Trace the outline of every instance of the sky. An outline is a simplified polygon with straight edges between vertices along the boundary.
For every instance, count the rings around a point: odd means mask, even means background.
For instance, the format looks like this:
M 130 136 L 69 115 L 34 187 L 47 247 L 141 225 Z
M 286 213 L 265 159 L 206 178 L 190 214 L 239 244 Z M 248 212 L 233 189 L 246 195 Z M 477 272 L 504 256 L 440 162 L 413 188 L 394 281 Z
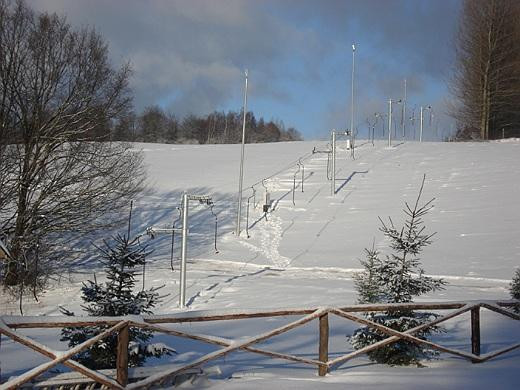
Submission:
M 451 97 L 447 87 L 454 60 L 454 43 L 461 0 L 149 0 L 26 0 L 37 11 L 55 12 L 64 15 L 74 27 L 91 26 L 102 34 L 108 44 L 114 67 L 128 61 L 133 69 L 131 82 L 135 108 L 138 112 L 151 105 L 158 105 L 180 117 L 191 113 L 204 115 L 214 111 L 240 110 L 243 104 L 244 70 L 249 70 L 248 109 L 258 117 L 283 121 L 286 127 L 295 127 L 308 139 L 325 139 L 332 129 L 345 130 L 351 126 L 352 43 L 356 46 L 354 74 L 354 126 L 361 136 L 367 134 L 368 121 L 374 123 L 376 113 L 388 113 L 388 99 L 398 100 L 404 98 L 404 78 L 407 85 L 407 117 L 418 116 L 419 107 L 432 105 L 434 115 L 430 125 L 429 115 L 425 121 L 425 138 L 446 137 L 454 128 L 454 123 L 447 114 Z M 401 124 L 401 106 L 394 108 L 394 123 Z M 380 119 L 376 125 L 376 136 L 381 136 L 382 124 Z M 407 120 L 408 134 L 412 133 L 412 120 Z

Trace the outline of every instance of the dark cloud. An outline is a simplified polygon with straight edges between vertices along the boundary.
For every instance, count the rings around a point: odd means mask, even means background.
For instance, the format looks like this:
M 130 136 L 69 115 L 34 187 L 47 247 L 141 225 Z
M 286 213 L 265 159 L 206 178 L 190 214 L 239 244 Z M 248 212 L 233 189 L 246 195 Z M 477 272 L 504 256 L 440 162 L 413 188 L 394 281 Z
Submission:
M 114 62 L 130 61 L 134 71 L 133 84 L 136 109 L 158 103 L 171 108 L 178 115 L 209 112 L 214 109 L 240 107 L 244 68 L 249 67 L 254 81 L 251 85 L 252 99 L 270 100 L 273 104 L 298 104 L 298 96 L 307 95 L 321 101 L 323 122 L 329 124 L 335 116 L 345 116 L 345 103 L 334 102 L 338 89 L 330 84 L 332 79 L 339 85 L 345 86 L 350 84 L 350 43 L 359 43 L 359 67 L 356 80 L 360 80 L 359 107 L 361 116 L 373 110 L 376 103 L 401 94 L 403 77 L 407 77 L 410 97 L 427 93 L 429 83 L 443 81 L 452 61 L 451 42 L 460 5 L 458 0 L 382 0 L 362 1 L 272 0 L 268 1 L 222 0 L 150 0 L 26 0 L 34 8 L 66 15 L 73 25 L 94 25 L 108 41 Z M 289 123 L 293 118 L 280 118 Z

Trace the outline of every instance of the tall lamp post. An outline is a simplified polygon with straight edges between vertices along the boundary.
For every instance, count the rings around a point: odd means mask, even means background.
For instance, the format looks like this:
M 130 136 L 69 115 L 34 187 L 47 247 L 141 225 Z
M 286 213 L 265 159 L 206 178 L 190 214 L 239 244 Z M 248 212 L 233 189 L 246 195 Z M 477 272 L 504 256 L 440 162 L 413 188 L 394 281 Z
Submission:
M 351 154 L 353 157 L 354 153 L 354 83 L 355 61 L 355 51 L 356 49 L 355 44 L 352 44 L 352 65 L 351 86 L 351 115 L 350 126 L 351 148 Z
M 404 96 L 403 103 L 402 122 L 402 138 L 404 139 L 406 135 L 406 130 L 405 132 L 406 124 L 406 111 L 407 91 L 407 81 L 405 77 L 404 82 Z
M 423 107 L 422 105 L 420 108 L 420 142 L 422 142 L 423 136 L 423 125 L 424 119 L 423 121 L 424 114 L 424 110 L 430 110 L 431 113 L 431 106 Z
M 389 99 L 389 104 L 388 123 L 388 147 L 391 147 L 391 137 L 392 129 L 391 131 L 392 125 L 392 104 L 395 103 L 399 104 L 401 103 L 401 99 L 394 101 L 391 99 Z
M 238 202 L 237 213 L 236 232 L 236 236 L 239 237 L 241 229 L 241 219 L 242 199 L 243 177 L 244 154 L 245 148 L 245 129 L 246 125 L 247 105 L 248 79 L 248 70 L 246 69 L 244 73 L 245 75 L 244 103 L 243 108 L 243 117 L 242 140 L 241 153 L 240 170 L 239 179 Z
M 385 126 L 385 122 L 384 118 L 385 114 L 379 113 L 375 113 L 374 115 L 376 119 L 376 123 L 378 119 L 381 118 L 382 128 L 382 137 L 386 136 L 385 135 L 385 131 L 384 126 Z

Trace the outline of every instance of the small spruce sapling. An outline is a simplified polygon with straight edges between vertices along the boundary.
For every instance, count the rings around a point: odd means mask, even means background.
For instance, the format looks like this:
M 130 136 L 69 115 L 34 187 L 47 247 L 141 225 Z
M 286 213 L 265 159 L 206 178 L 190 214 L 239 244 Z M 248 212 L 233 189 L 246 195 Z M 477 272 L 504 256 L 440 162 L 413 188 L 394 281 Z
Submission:
M 361 265 L 364 267 L 364 271 L 359 273 L 354 274 L 354 283 L 359 296 L 358 301 L 360 304 L 371 303 L 376 303 L 381 301 L 379 282 L 378 275 L 382 272 L 381 267 L 383 264 L 379 259 L 379 252 L 375 248 L 375 242 L 374 242 L 371 249 L 365 248 L 365 254 L 366 260 L 360 260 Z
M 114 245 L 110 245 L 104 240 L 105 248 L 95 247 L 101 251 L 102 262 L 106 268 L 107 279 L 106 283 L 98 283 L 96 279 L 87 281 L 82 288 L 82 300 L 87 303 L 81 307 L 91 316 L 118 316 L 148 314 L 152 313 L 151 309 L 161 301 L 157 290 L 162 287 L 134 292 L 138 267 L 143 265 L 148 253 L 146 247 L 140 246 L 137 239 L 130 240 L 125 236 L 118 235 L 113 237 Z M 158 357 L 171 354 L 174 350 L 162 344 L 148 344 L 153 335 L 151 331 L 131 327 L 129 331 L 129 366 L 141 366 L 148 357 Z M 75 356 L 75 360 L 92 369 L 116 368 L 117 334 L 112 334 Z M 61 341 L 67 341 L 69 347 L 73 347 L 93 337 L 107 329 L 106 325 L 85 328 L 69 327 L 62 329 Z M 62 312 L 67 315 L 75 315 L 70 311 L 61 307 Z
M 404 211 L 407 217 L 404 226 L 399 229 L 394 224 L 390 217 L 387 224 L 380 217 L 381 225 L 380 230 L 390 242 L 391 254 L 382 259 L 379 252 L 374 247 L 365 250 L 366 260 L 361 260 L 364 270 L 355 276 L 355 284 L 359 303 L 407 303 L 412 302 L 414 298 L 430 292 L 442 289 L 445 282 L 441 279 L 425 276 L 418 256 L 426 246 L 431 245 L 431 240 L 435 233 L 429 234 L 425 233 L 423 218 L 432 208 L 433 199 L 420 206 L 420 202 L 425 180 L 424 175 L 417 199 L 413 208 L 406 202 Z M 420 361 L 436 356 L 437 352 L 428 347 L 401 340 L 381 348 L 369 352 L 370 359 L 379 363 L 386 363 L 392 365 L 407 365 L 412 364 L 421 365 Z M 419 312 L 408 310 L 395 310 L 379 313 L 367 313 L 366 318 L 374 322 L 399 331 L 405 331 L 425 323 L 437 317 L 435 313 Z M 382 340 L 388 336 L 369 327 L 364 327 L 355 331 L 349 340 L 355 349 L 360 349 Z M 432 327 L 413 334 L 417 337 L 426 340 L 429 334 L 441 331 L 439 327 Z

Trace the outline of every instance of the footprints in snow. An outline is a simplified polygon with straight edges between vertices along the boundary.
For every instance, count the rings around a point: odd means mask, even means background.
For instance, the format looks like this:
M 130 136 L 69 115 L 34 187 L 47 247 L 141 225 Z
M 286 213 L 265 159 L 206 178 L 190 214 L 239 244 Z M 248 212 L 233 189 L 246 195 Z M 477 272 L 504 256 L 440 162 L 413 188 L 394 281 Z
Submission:
M 282 219 L 274 214 L 270 214 L 267 221 L 257 225 L 257 230 L 255 234 L 260 240 L 260 245 L 257 246 L 247 241 L 241 239 L 239 242 L 244 246 L 253 251 L 263 254 L 271 263 L 277 267 L 287 267 L 290 263 L 290 259 L 280 254 L 278 250 L 283 235 L 282 224 Z

